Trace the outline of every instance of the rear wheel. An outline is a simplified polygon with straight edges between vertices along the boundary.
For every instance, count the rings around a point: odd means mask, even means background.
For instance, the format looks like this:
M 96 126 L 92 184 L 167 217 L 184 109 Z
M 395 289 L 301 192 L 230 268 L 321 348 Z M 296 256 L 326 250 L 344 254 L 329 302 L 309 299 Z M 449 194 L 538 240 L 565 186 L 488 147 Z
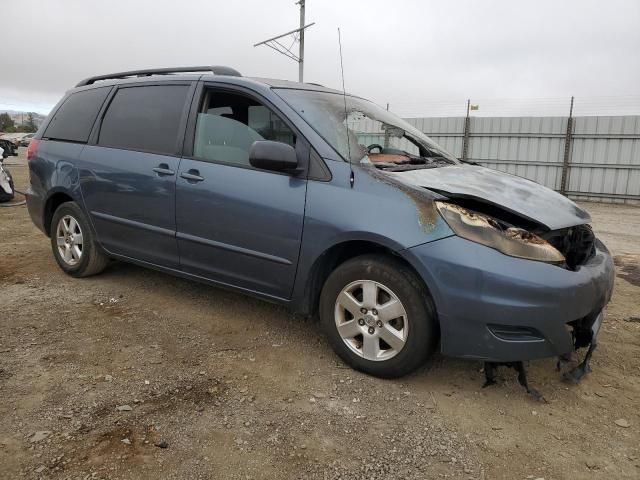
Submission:
M 94 237 L 85 214 L 75 202 L 67 202 L 60 205 L 53 215 L 51 226 L 51 243 L 54 256 L 60 268 L 68 274 L 75 277 L 85 277 L 100 273 L 109 264 L 109 259 L 101 250 Z
M 432 300 L 427 290 L 412 270 L 400 262 L 386 257 L 367 255 L 352 259 L 339 266 L 328 278 L 322 290 L 320 301 L 320 318 L 330 343 L 338 355 L 353 368 L 376 376 L 390 378 L 407 374 L 422 364 L 434 350 L 437 339 L 437 321 Z

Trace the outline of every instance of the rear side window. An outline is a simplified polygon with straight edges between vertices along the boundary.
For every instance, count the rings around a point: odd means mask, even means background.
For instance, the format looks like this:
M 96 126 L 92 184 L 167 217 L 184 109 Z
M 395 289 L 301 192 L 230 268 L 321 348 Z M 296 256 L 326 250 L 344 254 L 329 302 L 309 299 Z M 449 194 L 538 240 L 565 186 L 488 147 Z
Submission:
M 72 94 L 68 97 L 57 111 L 48 126 L 43 136 L 45 138 L 65 141 L 86 143 L 96 118 L 97 114 L 110 91 L 110 87 L 104 87 L 77 92 Z
M 162 154 L 176 154 L 179 131 L 188 91 L 190 87 L 185 85 L 158 85 L 154 86 L 128 87 L 119 89 L 110 104 L 103 119 L 98 142 L 99 145 L 108 147 L 157 153 Z

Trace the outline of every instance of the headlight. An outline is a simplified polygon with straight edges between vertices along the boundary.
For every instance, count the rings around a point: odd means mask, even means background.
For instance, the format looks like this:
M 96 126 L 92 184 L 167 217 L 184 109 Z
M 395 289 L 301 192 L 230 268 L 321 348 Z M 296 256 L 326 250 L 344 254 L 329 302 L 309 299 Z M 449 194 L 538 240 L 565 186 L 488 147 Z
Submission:
M 555 263 L 565 262 L 565 257 L 554 247 L 541 237 L 522 229 L 505 225 L 492 217 L 471 211 L 453 204 L 435 201 L 437 208 L 443 218 L 456 235 L 471 241 L 490 247 L 510 256 L 532 260 Z

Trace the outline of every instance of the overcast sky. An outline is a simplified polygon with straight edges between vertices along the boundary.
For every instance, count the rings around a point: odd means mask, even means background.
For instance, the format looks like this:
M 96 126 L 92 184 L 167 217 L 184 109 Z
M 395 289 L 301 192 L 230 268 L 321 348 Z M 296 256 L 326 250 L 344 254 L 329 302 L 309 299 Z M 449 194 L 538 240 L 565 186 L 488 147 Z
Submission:
M 337 26 L 342 30 L 346 90 L 384 104 L 390 102 L 392 110 L 402 114 L 425 114 L 459 105 L 462 114 L 466 97 L 479 104 L 484 112 L 493 104 L 508 106 L 555 108 L 573 95 L 597 108 L 600 104 L 624 111 L 632 103 L 640 104 L 640 0 L 576 0 L 572 1 L 456 0 L 307 0 L 307 23 L 316 22 L 307 32 L 305 80 L 340 88 Z M 153 67 L 218 64 L 233 66 L 247 76 L 263 76 L 297 80 L 297 64 L 265 47 L 253 48 L 256 42 L 297 27 L 300 17 L 295 0 L 3 0 L 0 59 L 0 108 L 46 111 L 69 88 L 86 76 L 124 70 Z

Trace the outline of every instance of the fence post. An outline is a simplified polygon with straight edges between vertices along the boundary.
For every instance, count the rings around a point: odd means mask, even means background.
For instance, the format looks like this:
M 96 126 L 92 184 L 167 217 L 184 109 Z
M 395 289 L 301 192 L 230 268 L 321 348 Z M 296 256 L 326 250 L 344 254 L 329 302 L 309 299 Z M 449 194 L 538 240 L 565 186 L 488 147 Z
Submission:
M 466 161 L 468 158 L 469 135 L 470 133 L 470 99 L 468 99 L 467 102 L 466 115 L 464 125 L 463 147 L 462 156 L 461 160 Z
M 389 129 L 384 129 L 384 145 L 382 145 L 386 148 L 389 147 L 390 139 Z M 387 103 L 386 106 L 386 110 L 389 111 L 389 103 Z
M 571 161 L 571 148 L 573 129 L 573 119 L 572 112 L 573 114 L 574 96 L 571 97 L 569 117 L 567 119 L 567 124 L 565 138 L 564 153 L 560 189 L 560 193 L 566 196 L 568 177 L 568 172 Z

